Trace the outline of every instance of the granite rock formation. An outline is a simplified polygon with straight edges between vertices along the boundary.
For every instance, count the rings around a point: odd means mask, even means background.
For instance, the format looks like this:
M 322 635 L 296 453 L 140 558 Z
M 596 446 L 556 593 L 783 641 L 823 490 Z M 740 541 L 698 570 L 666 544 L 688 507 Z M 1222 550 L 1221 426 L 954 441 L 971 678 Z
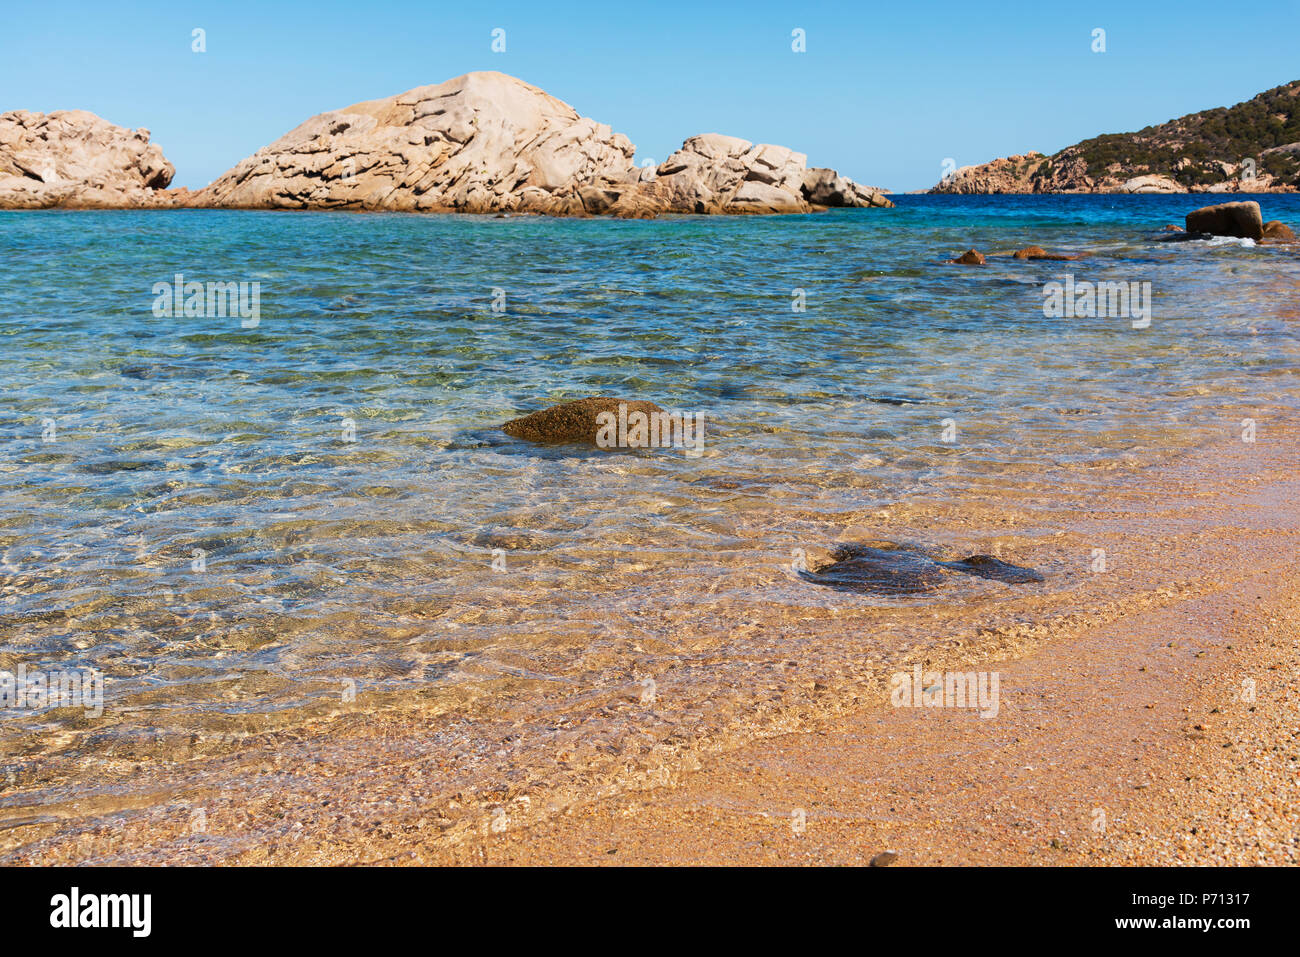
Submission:
M 92 113 L 80 110 L 39 113 L 20 110 L 0 114 L 0 208 L 129 208 L 173 205 L 181 194 L 165 190 L 175 171 L 146 129 L 129 130 L 110 123 Z

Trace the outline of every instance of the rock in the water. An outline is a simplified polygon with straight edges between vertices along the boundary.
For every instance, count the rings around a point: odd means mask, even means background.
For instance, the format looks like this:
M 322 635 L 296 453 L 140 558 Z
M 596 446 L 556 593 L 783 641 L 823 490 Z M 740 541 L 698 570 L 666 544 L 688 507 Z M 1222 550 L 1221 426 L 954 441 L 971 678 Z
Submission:
M 475 72 L 438 84 L 316 115 L 225 173 L 202 192 L 202 203 L 215 206 L 261 208 L 350 208 L 487 212 L 518 210 L 574 214 L 586 212 L 580 190 L 604 177 L 619 179 L 635 175 L 631 141 L 533 86 L 497 72 Z
M 1035 569 L 1014 565 L 988 555 L 979 554 L 955 561 L 938 561 L 917 550 L 888 542 L 871 543 L 842 543 L 833 551 L 830 562 L 799 574 L 805 580 L 838 590 L 890 595 L 923 593 L 940 587 L 949 577 L 950 571 L 1011 584 L 1022 584 L 1045 581 L 1045 577 Z
M 124 208 L 174 205 L 176 197 L 165 191 L 175 171 L 146 129 L 131 130 L 116 126 L 85 110 L 57 111 L 46 114 L 21 110 L 0 114 L 0 208 Z
M 1050 177 L 1051 163 L 1045 155 L 1032 151 L 1026 154 L 1010 156 L 977 166 L 964 166 L 945 176 L 941 183 L 929 191 L 936 193 L 980 194 L 993 193 L 1031 193 L 1044 191 L 1042 182 L 1045 177 Z
M 860 185 L 849 179 L 838 175 L 834 170 L 822 168 L 813 168 L 803 171 L 802 190 L 805 200 L 814 205 L 832 207 L 890 207 L 894 205 L 880 190 Z
M 805 156 L 782 147 L 713 134 L 694 137 L 655 170 L 643 170 L 633 164 L 634 148 L 628 139 L 530 84 L 497 72 L 473 72 L 449 81 L 315 116 L 221 176 L 200 194 L 201 205 L 258 208 L 347 208 L 465 212 L 521 211 L 557 215 L 612 215 L 631 218 L 671 213 L 809 213 L 815 205 L 892 206 L 879 192 L 840 177 L 832 171 L 808 171 Z
M 983 254 L 974 249 L 970 249 L 959 257 L 948 261 L 951 263 L 969 265 L 986 265 L 986 259 Z
M 978 554 L 956 561 L 939 563 L 949 569 L 983 578 L 999 581 L 1010 584 L 1021 584 L 1045 581 L 1045 576 L 1036 570 L 1008 563 L 989 555 Z
M 618 415 L 620 403 L 625 407 L 629 415 L 637 410 L 646 414 L 665 411 L 652 402 L 605 396 L 594 396 L 572 401 L 544 409 L 508 422 L 501 427 L 509 436 L 537 443 L 570 443 L 579 442 L 596 445 L 599 426 L 597 418 L 603 411 Z
M 818 206 L 888 207 L 893 205 L 880 191 L 859 185 L 829 170 L 806 168 L 807 156 L 777 145 L 759 144 L 720 134 L 705 134 L 691 138 L 655 170 L 654 178 L 633 184 L 611 209 L 618 216 L 647 210 L 652 213 L 806 213 Z
M 1255 200 L 1220 204 L 1199 209 L 1186 215 L 1186 232 L 1221 236 L 1247 238 L 1257 241 L 1263 238 L 1263 224 L 1260 206 Z
M 836 590 L 884 594 L 913 594 L 933 590 L 941 585 L 945 577 L 943 568 L 925 555 L 888 543 L 878 543 L 884 547 L 875 547 L 857 543 L 846 543 L 838 546 L 832 554 L 832 561 L 809 572 L 800 573 L 804 579 Z
M 1274 220 L 1264 224 L 1263 229 L 1263 239 L 1270 242 L 1283 243 L 1296 243 L 1296 235 L 1290 227 L 1280 221 Z
M 1029 246 L 1013 253 L 1014 259 L 1025 260 L 1064 261 L 1071 261 L 1081 258 L 1077 255 L 1055 254 L 1046 252 L 1043 248 L 1036 246 Z

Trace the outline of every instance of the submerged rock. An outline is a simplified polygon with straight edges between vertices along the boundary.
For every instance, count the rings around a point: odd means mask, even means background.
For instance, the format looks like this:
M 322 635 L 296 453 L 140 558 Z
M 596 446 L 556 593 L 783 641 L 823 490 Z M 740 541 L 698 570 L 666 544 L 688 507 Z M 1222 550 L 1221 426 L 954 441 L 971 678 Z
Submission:
M 1245 201 L 1220 204 L 1201 208 L 1186 215 L 1186 232 L 1193 233 L 1243 238 L 1259 241 L 1264 235 L 1261 210 L 1258 201 Z
M 1080 259 L 1080 255 L 1055 254 L 1049 253 L 1039 246 L 1029 246 L 1013 253 L 1013 258 L 1020 260 L 1069 261 Z
M 838 590 L 884 594 L 913 594 L 934 590 L 942 584 L 945 577 L 944 568 L 921 553 L 887 543 L 880 543 L 883 548 L 854 543 L 838 545 L 832 554 L 832 561 L 811 571 L 799 573 L 805 580 Z
M 830 562 L 799 574 L 804 580 L 838 590 L 887 595 L 904 595 L 924 593 L 941 587 L 953 572 L 1011 584 L 1023 584 L 1045 581 L 1045 576 L 1033 569 L 1008 563 L 989 555 L 979 554 L 955 561 L 938 561 L 917 550 L 887 542 L 863 543 L 842 543 L 833 551 Z
M 513 437 L 536 443 L 565 443 L 582 442 L 596 446 L 599 427 L 598 416 L 604 412 L 618 415 L 620 405 L 624 406 L 629 414 L 637 411 L 647 414 L 665 411 L 652 402 L 605 396 L 594 396 L 575 400 L 535 412 L 505 423 L 501 430 Z
M 1003 582 L 1009 584 L 1021 584 L 1045 581 L 1045 576 L 1036 570 L 1008 563 L 992 556 L 979 554 L 958 561 L 941 563 L 945 568 L 979 577 Z
M 47 114 L 20 110 L 0 114 L 0 208 L 129 208 L 173 205 L 177 196 L 165 190 L 174 175 L 174 167 L 166 160 L 160 147 L 151 143 L 149 130 L 121 128 L 85 110 L 55 111 Z

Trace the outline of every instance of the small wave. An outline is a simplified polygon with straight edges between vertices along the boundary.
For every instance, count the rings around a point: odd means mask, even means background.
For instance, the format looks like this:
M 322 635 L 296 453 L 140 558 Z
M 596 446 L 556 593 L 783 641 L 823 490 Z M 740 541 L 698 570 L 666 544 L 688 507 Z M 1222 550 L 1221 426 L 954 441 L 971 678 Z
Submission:
M 1187 242 L 1198 245 L 1210 247 L 1231 246 L 1235 246 L 1243 248 L 1254 248 L 1257 244 L 1253 239 L 1247 238 L 1220 236 L 1216 236 L 1203 240 L 1190 240 Z

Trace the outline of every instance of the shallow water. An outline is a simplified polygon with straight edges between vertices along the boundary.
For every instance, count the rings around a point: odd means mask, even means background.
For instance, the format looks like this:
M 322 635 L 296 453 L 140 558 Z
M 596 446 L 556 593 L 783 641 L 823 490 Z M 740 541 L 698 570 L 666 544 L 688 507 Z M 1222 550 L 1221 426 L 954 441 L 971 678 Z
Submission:
M 306 717 L 420 708 L 448 753 L 492 749 L 474 738 L 492 723 L 512 729 L 511 759 L 554 745 L 562 725 L 589 744 L 628 724 L 621 705 L 653 685 L 665 722 L 728 721 L 752 709 L 785 659 L 831 674 L 853 657 L 916 638 L 935 614 L 999 615 L 1009 601 L 1078 602 L 1086 553 L 1060 539 L 1080 498 L 1107 499 L 1138 469 L 1294 413 L 1300 393 L 1300 258 L 1294 248 L 1157 240 L 1160 228 L 1201 203 L 1190 197 L 899 197 L 896 210 L 839 211 L 815 216 L 624 221 L 199 211 L 0 212 L 0 670 L 96 668 L 106 677 L 105 714 L 92 720 L 69 709 L 0 710 L 0 748 L 30 786 L 8 806 L 43 804 L 41 769 L 60 761 L 60 785 L 93 780 L 96 756 L 141 756 L 141 738 L 242 740 L 230 733 L 290 728 Z M 705 415 L 705 454 L 530 446 L 498 432 L 502 421 L 556 402 L 606 392 Z M 909 543 L 945 560 L 994 551 L 1045 572 L 1045 581 L 1013 584 L 962 574 L 916 594 L 844 593 L 799 574 L 843 542 L 872 539 Z M 1043 283 L 1075 279 L 1152 283 L 1151 326 L 1136 330 L 1127 317 L 1045 318 Z M 260 323 L 244 329 L 237 317 L 155 317 L 153 286 L 178 274 L 202 281 L 260 282 Z M 1028 244 L 1091 255 L 1077 263 L 991 259 L 984 269 L 942 264 L 968 247 L 1007 252 Z M 866 640 L 824 617 L 846 610 L 886 616 L 890 626 Z M 1300 226 L 1300 197 L 1263 196 L 1265 214 Z

